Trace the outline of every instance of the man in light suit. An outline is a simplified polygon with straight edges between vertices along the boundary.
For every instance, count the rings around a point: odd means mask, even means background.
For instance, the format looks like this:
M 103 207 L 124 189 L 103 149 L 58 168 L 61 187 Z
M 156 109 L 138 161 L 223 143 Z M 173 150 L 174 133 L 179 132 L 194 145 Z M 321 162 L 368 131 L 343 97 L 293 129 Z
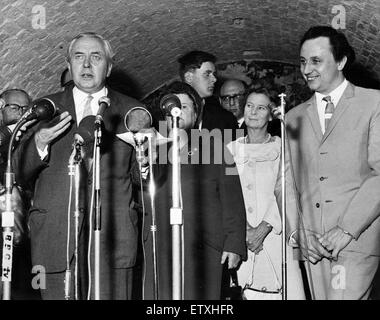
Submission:
M 29 220 L 31 238 L 32 264 L 44 267 L 46 272 L 46 288 L 41 288 L 42 299 L 64 299 L 64 278 L 68 260 L 70 269 L 73 269 L 74 225 L 71 217 L 71 237 L 67 237 L 68 219 L 68 208 L 70 189 L 68 166 L 75 134 L 79 123 L 85 116 L 97 114 L 99 107 L 98 100 L 105 95 L 110 99 L 110 105 L 103 114 L 104 124 L 102 139 L 100 163 L 101 211 L 100 251 L 100 299 L 127 299 L 131 297 L 131 288 L 132 268 L 135 263 L 137 248 L 137 215 L 132 209 L 132 186 L 130 177 L 131 167 L 135 160 L 134 148 L 117 138 L 116 134 L 125 132 L 124 117 L 129 108 L 143 105 L 136 100 L 105 87 L 105 79 L 111 73 L 113 52 L 109 42 L 96 33 L 84 33 L 75 37 L 69 45 L 67 55 L 68 65 L 74 84 L 62 92 L 47 96 L 60 108 L 61 113 L 49 122 L 41 122 L 21 143 L 15 154 L 18 181 L 34 188 L 34 197 Z M 87 298 L 87 251 L 88 235 L 91 231 L 89 224 L 90 193 L 92 182 L 91 170 L 82 169 L 81 196 L 79 202 L 80 233 L 79 238 L 79 298 L 83 299 Z M 74 289 L 72 285 L 69 297 L 74 298 Z M 66 244 L 69 239 L 70 245 L 67 253 Z M 90 251 L 94 253 L 94 242 Z M 92 275 L 95 270 L 91 264 Z M 94 292 L 92 285 L 92 297 Z
M 290 238 L 303 249 L 303 253 L 311 262 L 309 276 L 316 299 L 367 299 L 370 293 L 372 282 L 378 266 L 380 249 L 380 92 L 355 86 L 346 80 L 343 71 L 354 59 L 354 52 L 343 34 L 328 26 L 317 26 L 309 29 L 301 39 L 300 60 L 302 73 L 309 86 L 315 93 L 311 99 L 289 111 L 286 117 L 286 125 L 292 163 L 294 169 L 295 181 L 300 197 L 305 233 L 297 229 Z

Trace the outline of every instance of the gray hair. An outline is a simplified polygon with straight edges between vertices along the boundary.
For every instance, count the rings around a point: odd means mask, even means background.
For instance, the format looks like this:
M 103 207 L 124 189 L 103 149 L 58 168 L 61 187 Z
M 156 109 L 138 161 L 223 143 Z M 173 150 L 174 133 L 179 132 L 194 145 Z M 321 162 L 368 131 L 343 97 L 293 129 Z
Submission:
M 67 50 L 66 57 L 67 61 L 70 62 L 70 55 L 73 47 L 76 41 L 81 38 L 86 37 L 92 38 L 100 40 L 103 44 L 105 51 L 107 62 L 112 65 L 114 54 L 114 53 L 110 44 L 108 40 L 107 40 L 102 36 L 96 33 L 92 32 L 85 32 L 79 34 L 71 40 Z

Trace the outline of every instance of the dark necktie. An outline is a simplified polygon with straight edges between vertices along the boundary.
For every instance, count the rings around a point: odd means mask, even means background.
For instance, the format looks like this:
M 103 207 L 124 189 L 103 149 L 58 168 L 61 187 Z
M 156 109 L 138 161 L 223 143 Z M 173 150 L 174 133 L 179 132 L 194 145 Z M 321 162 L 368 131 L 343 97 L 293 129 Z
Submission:
M 333 114 L 335 107 L 334 109 L 334 104 L 332 103 L 331 98 L 330 96 L 327 96 L 322 99 L 324 101 L 326 101 L 325 114 L 324 116 L 325 120 L 325 132 L 327 129 Z

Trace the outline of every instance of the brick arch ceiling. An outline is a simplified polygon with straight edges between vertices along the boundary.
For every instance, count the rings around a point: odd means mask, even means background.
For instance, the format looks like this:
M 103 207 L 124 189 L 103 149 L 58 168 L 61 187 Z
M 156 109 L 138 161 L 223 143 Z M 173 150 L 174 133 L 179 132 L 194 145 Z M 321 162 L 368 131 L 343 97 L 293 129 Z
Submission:
M 214 53 L 221 62 L 249 59 L 263 59 L 298 63 L 298 42 L 302 34 L 311 26 L 317 24 L 331 24 L 335 17 L 343 12 L 337 10 L 345 9 L 345 21 L 344 32 L 356 50 L 358 61 L 379 76 L 380 70 L 380 0 L 242 0 L 44 0 L 2 0 L 0 4 L 0 90 L 12 87 L 22 87 L 36 97 L 59 89 L 59 79 L 61 71 L 65 68 L 65 52 L 67 44 L 72 37 L 83 31 L 95 31 L 109 39 L 116 53 L 115 63 L 119 70 L 131 81 L 141 97 L 165 82 L 177 77 L 177 58 L 186 51 L 200 49 Z M 46 15 L 45 28 L 35 29 L 36 25 L 43 27 L 43 10 Z

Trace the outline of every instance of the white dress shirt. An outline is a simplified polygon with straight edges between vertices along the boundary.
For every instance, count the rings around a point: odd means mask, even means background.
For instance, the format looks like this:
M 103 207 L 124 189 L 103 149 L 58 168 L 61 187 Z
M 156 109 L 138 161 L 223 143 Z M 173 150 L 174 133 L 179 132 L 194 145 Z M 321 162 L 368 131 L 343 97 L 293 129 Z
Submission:
M 345 78 L 344 80 L 338 87 L 328 94 L 324 95 L 318 92 L 315 93 L 316 99 L 317 109 L 319 117 L 321 127 L 323 135 L 325 132 L 325 115 L 326 101 L 322 100 L 324 97 L 329 96 L 331 97 L 331 100 L 334 105 L 334 108 L 336 108 L 342 95 L 348 84 L 348 82 Z

